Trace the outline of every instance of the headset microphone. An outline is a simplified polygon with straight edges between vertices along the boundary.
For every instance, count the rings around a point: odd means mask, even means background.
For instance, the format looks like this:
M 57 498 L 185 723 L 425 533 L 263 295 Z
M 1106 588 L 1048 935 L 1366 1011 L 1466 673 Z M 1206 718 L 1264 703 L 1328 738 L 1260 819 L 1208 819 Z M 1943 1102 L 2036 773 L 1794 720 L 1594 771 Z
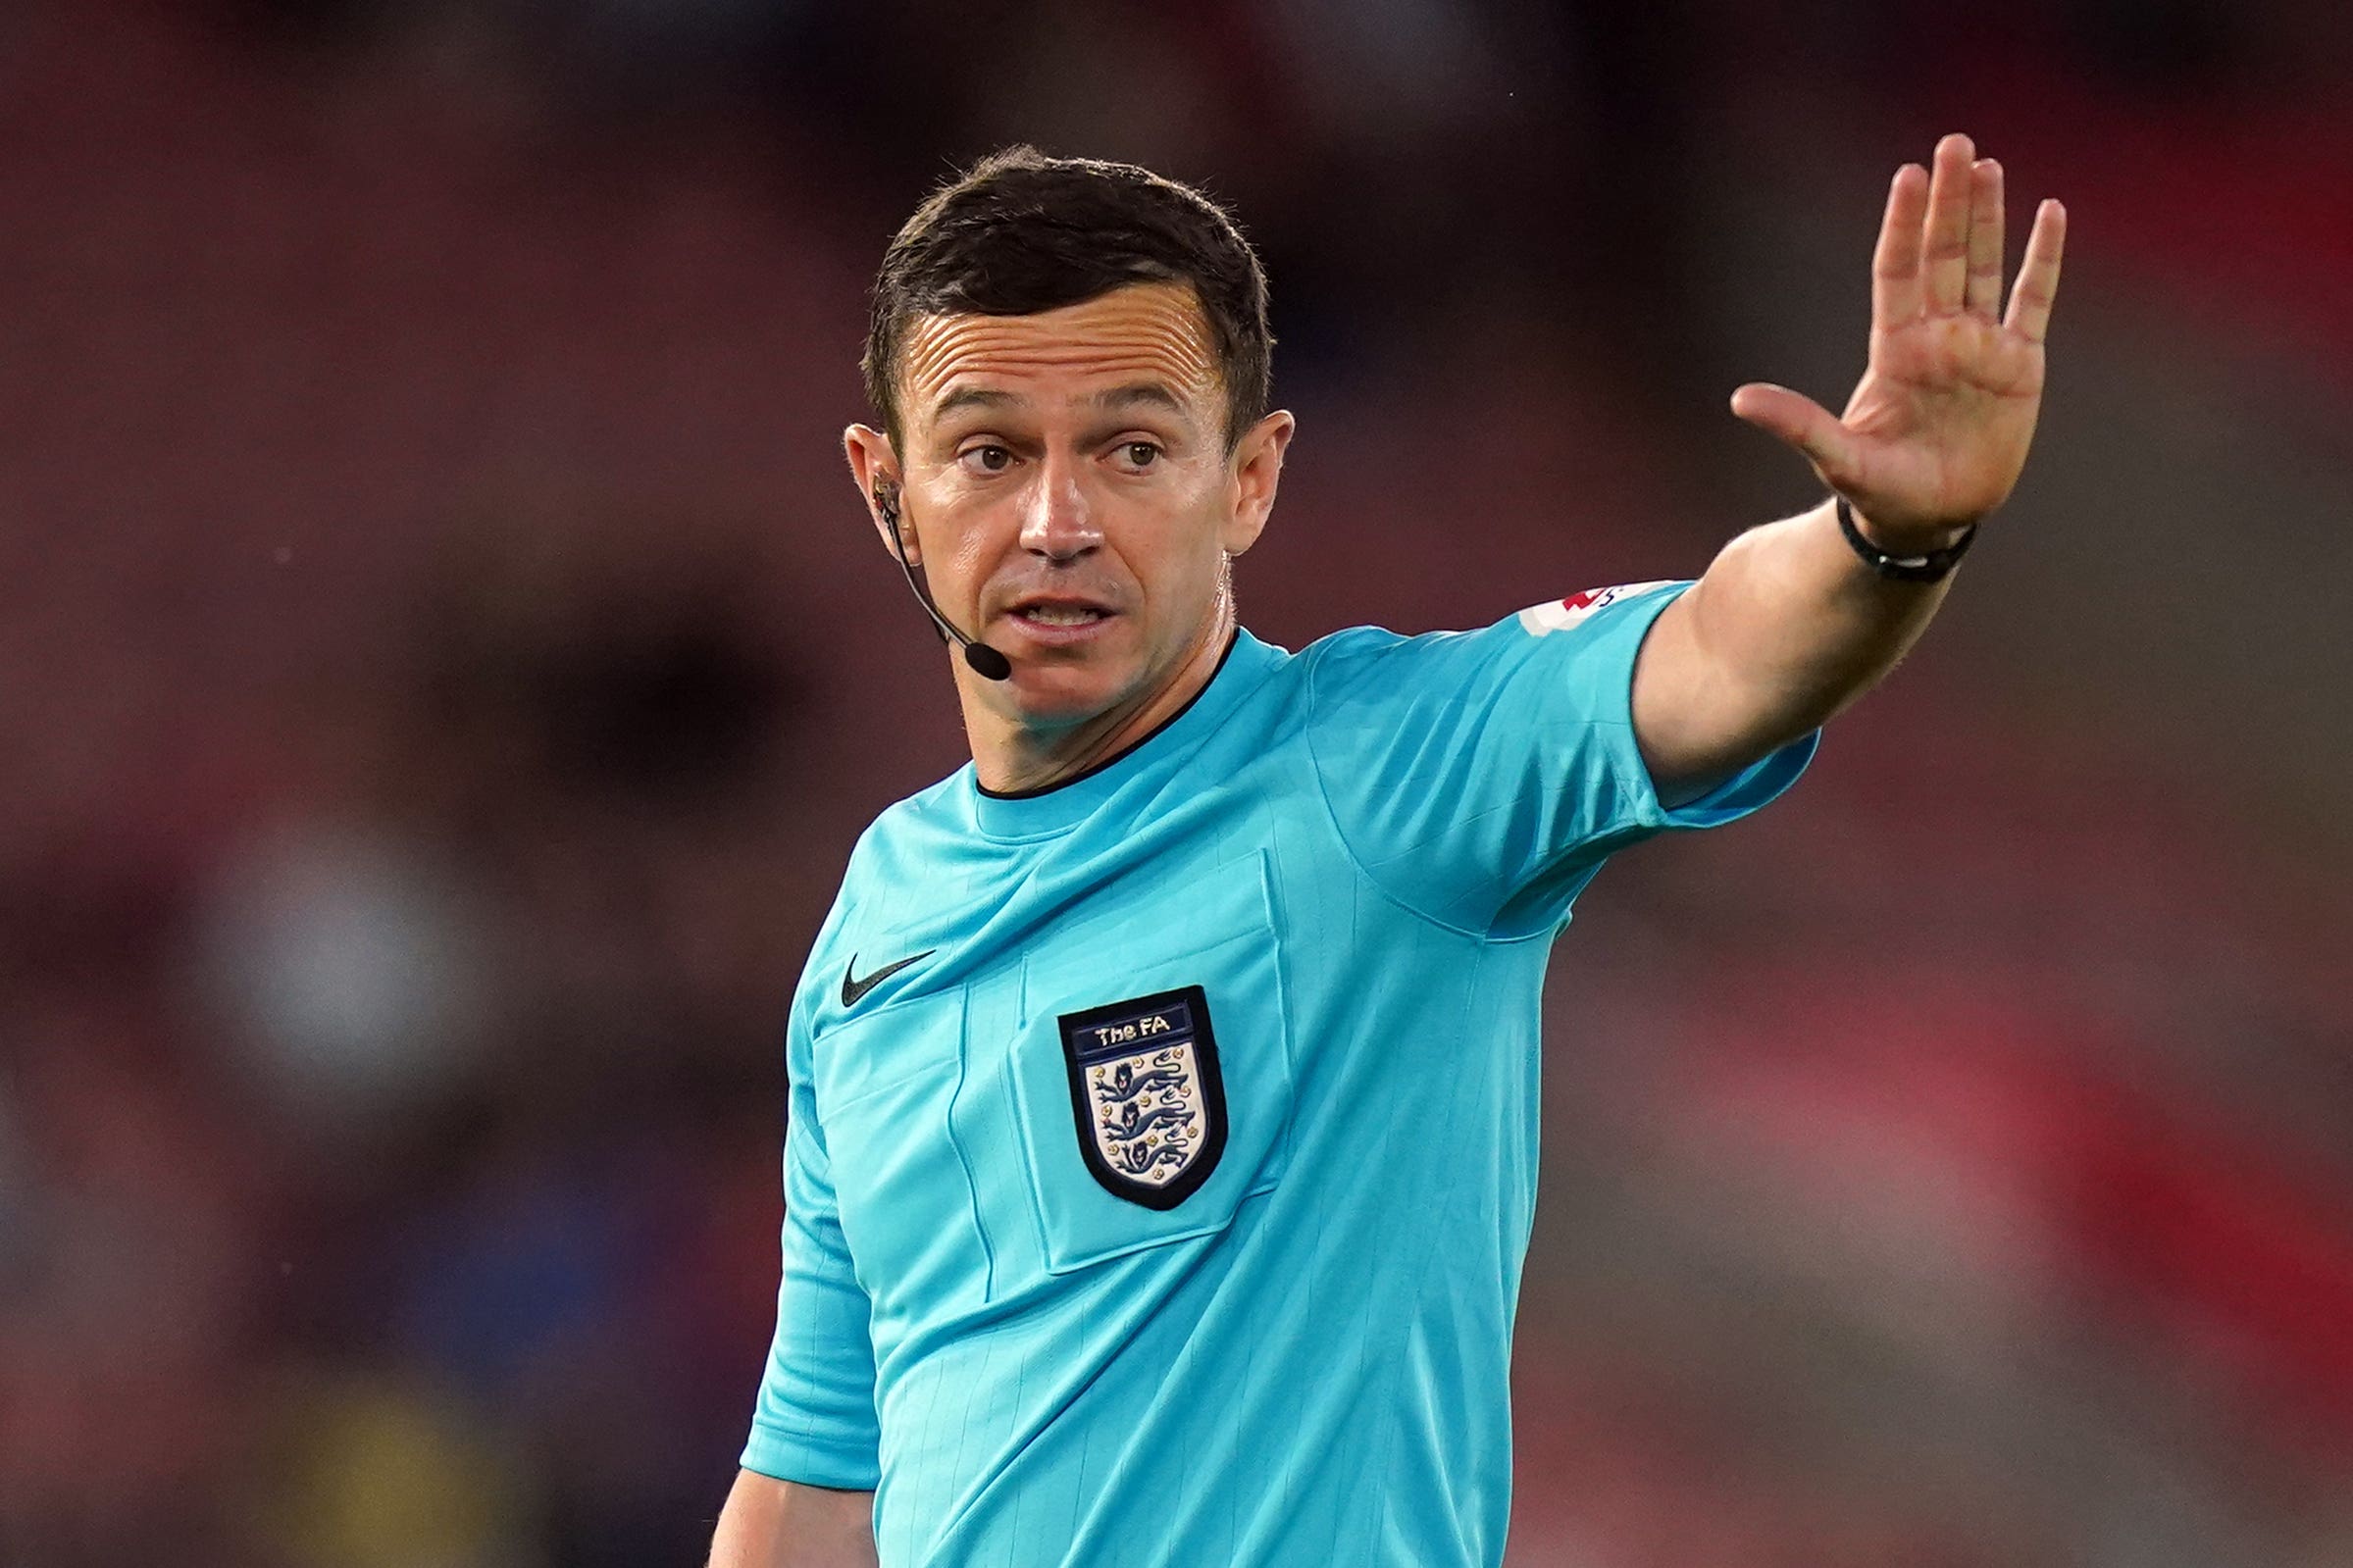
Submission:
M 966 636 L 948 623 L 914 575 L 899 529 L 899 516 L 895 485 L 878 485 L 873 493 L 874 502 L 885 522 L 911 591 L 944 637 L 960 645 L 966 665 L 982 678 L 992 681 L 1008 680 L 1012 670 L 1008 658 L 994 647 Z

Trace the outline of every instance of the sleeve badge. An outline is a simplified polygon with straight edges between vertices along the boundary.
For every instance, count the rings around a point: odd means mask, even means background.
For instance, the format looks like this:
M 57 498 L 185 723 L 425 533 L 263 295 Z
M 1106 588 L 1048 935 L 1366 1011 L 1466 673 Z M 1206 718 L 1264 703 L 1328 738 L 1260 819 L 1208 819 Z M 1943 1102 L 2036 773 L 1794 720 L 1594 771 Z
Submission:
M 1548 601 L 1520 611 L 1517 616 L 1521 625 L 1532 636 L 1571 629 L 1596 612 L 1613 603 L 1647 594 L 1673 585 L 1674 579 L 1648 582 L 1583 590 L 1560 599 Z

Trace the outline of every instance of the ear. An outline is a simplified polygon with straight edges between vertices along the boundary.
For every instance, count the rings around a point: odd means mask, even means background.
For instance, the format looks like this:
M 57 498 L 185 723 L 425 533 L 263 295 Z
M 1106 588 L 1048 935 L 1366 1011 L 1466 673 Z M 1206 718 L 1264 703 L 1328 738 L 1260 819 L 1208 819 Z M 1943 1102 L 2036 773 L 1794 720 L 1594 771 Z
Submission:
M 888 435 L 869 427 L 853 424 L 844 430 L 844 449 L 853 477 L 886 551 L 895 563 L 898 558 L 894 532 L 903 544 L 910 564 L 921 565 L 920 550 L 914 528 L 905 516 L 901 494 L 900 471 Z
M 1291 412 L 1278 410 L 1263 417 L 1246 433 L 1232 457 L 1231 504 L 1220 541 L 1229 557 L 1244 554 L 1255 541 L 1267 522 L 1276 497 L 1284 458 L 1297 424 Z

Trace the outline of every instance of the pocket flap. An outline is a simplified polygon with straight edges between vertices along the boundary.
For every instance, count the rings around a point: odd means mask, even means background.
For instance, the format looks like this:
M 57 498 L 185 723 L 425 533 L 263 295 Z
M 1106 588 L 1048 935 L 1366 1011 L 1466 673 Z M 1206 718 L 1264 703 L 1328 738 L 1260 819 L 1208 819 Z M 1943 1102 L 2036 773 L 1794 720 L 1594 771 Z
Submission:
M 1048 1272 L 1062 1273 L 1138 1250 L 1213 1233 L 1229 1224 L 1242 1197 L 1273 1188 L 1286 1165 L 1293 1088 L 1287 1008 L 1263 852 L 1180 882 L 1181 917 L 1095 919 L 1065 930 L 1024 959 L 1022 1027 L 1014 1048 L 1015 1100 L 1034 1209 Z

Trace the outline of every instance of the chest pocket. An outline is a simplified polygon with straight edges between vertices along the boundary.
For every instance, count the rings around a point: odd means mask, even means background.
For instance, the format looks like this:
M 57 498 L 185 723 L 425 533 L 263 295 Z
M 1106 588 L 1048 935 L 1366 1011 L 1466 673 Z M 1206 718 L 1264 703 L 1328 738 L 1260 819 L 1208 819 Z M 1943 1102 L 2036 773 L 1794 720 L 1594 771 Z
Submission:
M 1012 1051 L 1013 1099 L 1031 1201 L 1048 1271 L 1059 1275 L 1131 1252 L 1215 1233 L 1230 1224 L 1241 1199 L 1276 1187 L 1287 1165 L 1294 1086 L 1291 1038 L 1264 854 L 1215 869 L 1161 894 L 1161 905 L 1061 928 L 1024 958 L 1020 1017 Z
M 878 1337 L 905 1319 L 910 1304 L 955 1300 L 977 1291 L 985 1267 L 984 1244 L 972 1225 L 969 1190 L 951 1122 L 963 1082 L 966 992 L 960 987 L 900 1000 L 824 1032 L 815 1042 L 817 1091 L 842 1224 L 856 1277 L 873 1301 Z

